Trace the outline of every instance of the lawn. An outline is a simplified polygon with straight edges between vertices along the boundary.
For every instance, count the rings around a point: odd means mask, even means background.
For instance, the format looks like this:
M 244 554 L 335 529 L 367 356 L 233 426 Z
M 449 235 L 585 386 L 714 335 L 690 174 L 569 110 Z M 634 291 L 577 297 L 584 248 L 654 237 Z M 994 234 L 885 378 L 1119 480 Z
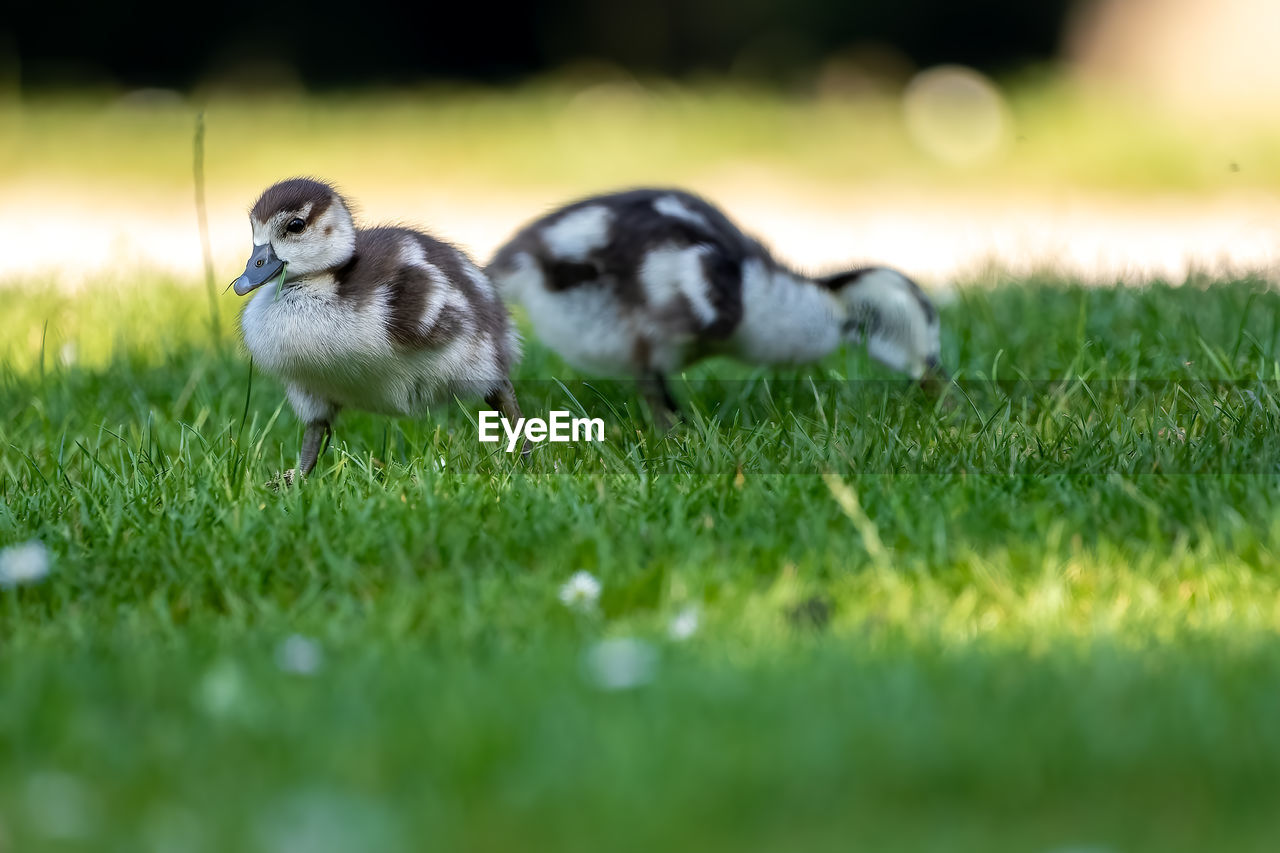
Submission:
M 0 188 L 54 198 L 100 191 L 118 204 L 139 203 L 177 193 L 185 204 L 190 198 L 193 114 L 202 109 L 208 125 L 206 163 L 211 202 L 242 211 L 252 194 L 284 173 L 341 176 L 345 182 L 422 194 L 447 190 L 463 202 L 471 192 L 569 195 L 629 184 L 759 183 L 765 177 L 780 187 L 865 194 L 891 187 L 899 190 L 1049 193 L 1068 188 L 1123 194 L 1127 192 L 1204 193 L 1273 190 L 1280 186 L 1280 124 L 1271 113 L 1225 121 L 1177 114 L 1141 98 L 1079 87 L 1057 75 L 997 80 L 1008 116 L 1001 143 L 991 156 L 962 167 L 935 160 L 912 142 L 897 93 L 849 94 L 752 89 L 708 82 L 691 86 L 626 78 L 548 80 L 511 89 L 452 87 L 244 97 L 213 92 L 184 98 L 174 93 L 87 93 L 37 96 L 22 100 L 0 98 Z
M 1280 822 L 1280 295 L 1259 281 L 1210 281 L 1110 290 L 1048 279 L 961 290 L 943 310 L 945 361 L 961 381 L 941 396 L 919 390 L 846 351 L 809 370 L 758 371 L 727 363 L 702 364 L 674 385 L 688 417 L 667 435 L 654 429 L 633 388 L 579 378 L 533 341 L 517 374 L 526 413 L 562 408 L 607 419 L 604 444 L 539 447 L 529 465 L 475 441 L 475 401 L 460 401 L 419 422 L 344 415 L 335 443 L 305 486 L 277 491 L 266 484 L 293 460 L 301 433 L 273 380 L 252 373 L 234 338 L 236 299 L 220 296 L 216 324 L 200 289 L 171 280 L 70 294 L 10 288 L 0 320 L 0 546 L 37 539 L 49 547 L 52 572 L 40 583 L 0 589 L 0 850 L 9 851 L 648 851 L 1273 851 Z M 603 587 L 595 606 L 567 607 L 560 587 L 584 570 Z

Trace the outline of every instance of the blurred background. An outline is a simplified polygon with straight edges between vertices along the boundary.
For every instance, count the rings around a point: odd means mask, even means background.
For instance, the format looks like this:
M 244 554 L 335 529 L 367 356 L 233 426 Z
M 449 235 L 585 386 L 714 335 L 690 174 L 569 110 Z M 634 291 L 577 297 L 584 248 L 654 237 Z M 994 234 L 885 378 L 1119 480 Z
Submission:
M 1229 272 L 1276 272 L 1280 239 L 1280 4 L 1270 0 L 778 0 L 655 0 L 641 5 L 568 0 L 402 6 L 382 3 L 224 4 L 177 9 L 166 4 L 60 6 L 24 1 L 9 5 L 0 24 L 0 280 L 70 288 L 162 275 L 198 284 L 204 276 L 192 177 L 196 115 L 203 114 L 208 217 L 216 279 L 232 279 L 251 245 L 245 211 L 264 186 L 287 175 L 312 174 L 335 181 L 354 198 L 368 222 L 410 222 L 463 245 L 482 261 L 521 222 L 574 196 L 636 184 L 682 185 L 707 195 L 789 261 L 810 270 L 869 260 L 896 264 L 935 287 L 1046 271 L 1104 283 Z

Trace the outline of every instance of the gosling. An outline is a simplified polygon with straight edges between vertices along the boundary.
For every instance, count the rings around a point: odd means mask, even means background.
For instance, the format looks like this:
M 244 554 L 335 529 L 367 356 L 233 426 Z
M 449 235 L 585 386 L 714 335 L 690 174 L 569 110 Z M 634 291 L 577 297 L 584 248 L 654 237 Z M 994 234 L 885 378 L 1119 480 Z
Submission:
M 781 265 L 761 243 L 743 233 L 715 206 L 692 193 L 669 189 L 636 189 L 579 200 L 527 224 L 497 251 L 486 271 L 508 301 L 523 305 L 538 336 L 570 365 L 588 374 L 639 377 L 655 413 L 668 419 L 678 411 L 665 376 L 709 355 L 726 355 L 755 364 L 801 364 L 816 361 L 846 342 L 864 344 L 871 357 L 918 380 L 941 377 L 938 312 L 919 287 L 902 273 L 883 267 L 856 268 L 814 278 Z
M 401 227 L 356 228 L 348 202 L 329 184 L 305 177 L 278 182 L 261 194 L 249 213 L 254 248 L 243 274 L 231 284 L 238 296 L 256 293 L 240 316 L 244 343 L 258 366 L 284 383 L 289 402 L 305 428 L 296 476 L 308 476 L 341 408 L 398 416 L 420 416 L 431 403 L 455 396 L 479 396 L 514 423 L 521 413 L 508 374 L 519 357 L 519 339 L 492 282 L 461 250 L 421 232 Z

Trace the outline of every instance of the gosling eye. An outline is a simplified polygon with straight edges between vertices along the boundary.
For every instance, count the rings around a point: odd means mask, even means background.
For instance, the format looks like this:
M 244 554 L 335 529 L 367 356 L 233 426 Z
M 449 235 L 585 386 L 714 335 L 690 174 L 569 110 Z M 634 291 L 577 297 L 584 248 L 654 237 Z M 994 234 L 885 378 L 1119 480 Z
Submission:
M 297 234 L 303 231 L 306 223 L 302 218 L 293 218 L 286 226 L 286 230 L 290 233 Z

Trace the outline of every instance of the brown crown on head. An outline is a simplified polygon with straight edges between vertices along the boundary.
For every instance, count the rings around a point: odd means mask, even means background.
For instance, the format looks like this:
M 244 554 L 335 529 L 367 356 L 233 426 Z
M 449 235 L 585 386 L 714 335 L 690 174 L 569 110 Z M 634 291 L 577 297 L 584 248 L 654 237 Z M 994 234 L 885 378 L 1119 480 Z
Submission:
M 281 211 L 297 211 L 303 209 L 309 202 L 312 206 L 307 217 L 309 224 L 322 214 L 338 196 L 336 189 L 327 183 L 309 178 L 293 178 L 276 183 L 263 192 L 251 209 L 251 216 L 260 222 L 266 222 Z

